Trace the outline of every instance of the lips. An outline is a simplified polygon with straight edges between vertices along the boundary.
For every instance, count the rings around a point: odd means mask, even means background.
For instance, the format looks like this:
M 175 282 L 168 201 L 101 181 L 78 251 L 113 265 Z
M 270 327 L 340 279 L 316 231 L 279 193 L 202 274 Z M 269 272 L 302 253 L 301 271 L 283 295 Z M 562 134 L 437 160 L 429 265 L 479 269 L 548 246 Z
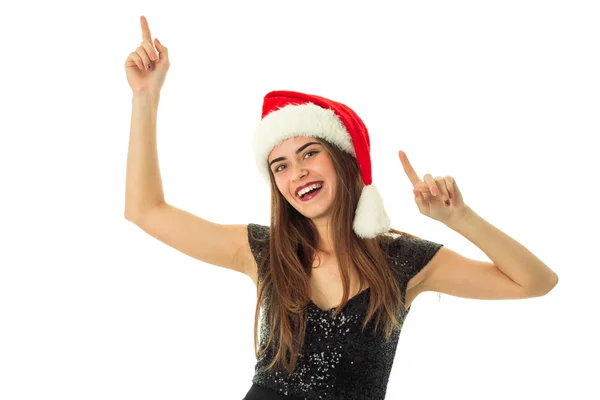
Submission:
M 312 199 L 318 195 L 322 189 L 322 187 L 311 191 L 300 198 L 300 201 L 304 202 L 308 201 Z
M 295 192 L 296 196 L 299 197 L 298 194 L 298 192 L 304 188 L 314 184 L 317 183 L 323 183 L 323 181 L 311 181 L 313 182 L 309 182 L 303 185 L 298 187 Z

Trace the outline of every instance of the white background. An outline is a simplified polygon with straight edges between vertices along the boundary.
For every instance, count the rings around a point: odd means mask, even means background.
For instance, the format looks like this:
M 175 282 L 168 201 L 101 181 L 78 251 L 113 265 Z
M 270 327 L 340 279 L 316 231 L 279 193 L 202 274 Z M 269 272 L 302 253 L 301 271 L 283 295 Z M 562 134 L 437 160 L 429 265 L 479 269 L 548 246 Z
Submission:
M 1 132 L 0 153 L 0 399 L 243 399 L 254 373 L 253 330 L 255 288 L 248 276 L 197 261 L 158 241 L 124 218 L 125 180 L 132 97 L 125 75 L 124 60 L 141 42 L 140 14 L 148 19 L 152 35 L 169 48 L 171 65 L 161 96 L 158 121 L 159 160 L 167 202 L 213 222 L 226 224 L 269 223 L 269 192 L 252 163 L 252 134 L 260 118 L 263 95 L 272 90 L 291 90 L 322 95 L 351 106 L 365 122 L 371 134 L 374 182 L 383 196 L 393 227 L 442 244 L 470 258 L 489 260 L 483 252 L 458 233 L 419 213 L 396 152 L 404 149 L 419 175 L 453 175 L 468 205 L 484 218 L 526 246 L 559 275 L 560 283 L 547 296 L 525 300 L 481 301 L 425 292 L 415 302 L 404 325 L 388 387 L 387 399 L 598 399 L 598 240 L 598 148 L 600 89 L 598 44 L 600 15 L 595 1 L 523 1 L 333 2 L 329 1 L 174 2 L 13 2 L 0 8 Z

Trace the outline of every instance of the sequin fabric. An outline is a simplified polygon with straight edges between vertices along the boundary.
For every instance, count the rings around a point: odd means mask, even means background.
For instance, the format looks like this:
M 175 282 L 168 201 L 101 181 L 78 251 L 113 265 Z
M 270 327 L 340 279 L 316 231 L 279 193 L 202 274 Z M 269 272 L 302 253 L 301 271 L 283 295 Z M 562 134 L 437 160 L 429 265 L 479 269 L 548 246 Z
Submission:
M 275 353 L 269 348 L 257 362 L 252 382 L 286 395 L 295 396 L 308 400 L 318 399 L 341 400 L 385 400 L 386 390 L 395 355 L 401 328 L 395 329 L 390 340 L 386 342 L 383 331 L 373 335 L 374 320 L 370 320 L 365 332 L 360 331 L 368 309 L 370 287 L 349 299 L 345 309 L 335 318 L 333 314 L 334 309 L 322 310 L 311 301 L 308 306 L 307 322 L 305 342 L 296 367 L 292 374 L 279 370 L 265 370 Z M 400 236 L 393 239 L 383 248 L 393 268 L 397 268 L 403 299 L 408 281 L 417 274 L 443 245 L 423 239 Z M 268 257 L 269 249 L 268 245 L 269 227 L 250 223 L 248 227 L 249 245 L 259 266 L 262 257 Z M 267 342 L 269 330 L 266 319 L 268 302 L 263 304 L 259 339 L 262 348 Z M 403 322 L 411 307 L 406 311 L 402 310 L 398 318 Z M 259 281 L 265 272 L 258 270 Z

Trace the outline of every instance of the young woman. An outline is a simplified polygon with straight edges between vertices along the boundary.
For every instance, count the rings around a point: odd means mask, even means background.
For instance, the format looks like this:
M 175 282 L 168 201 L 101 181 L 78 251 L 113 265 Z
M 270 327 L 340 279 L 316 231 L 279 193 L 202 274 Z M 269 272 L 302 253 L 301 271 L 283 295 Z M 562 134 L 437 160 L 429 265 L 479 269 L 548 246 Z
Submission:
M 370 140 L 367 129 L 356 113 L 344 104 L 318 96 L 289 91 L 274 91 L 265 95 L 261 119 L 254 140 L 254 151 L 259 172 L 271 188 L 271 225 L 222 225 L 213 223 L 172 206 L 164 202 L 156 151 L 156 119 L 159 94 L 169 66 L 168 51 L 158 40 L 152 42 L 147 21 L 141 16 L 143 42 L 126 60 L 127 77 L 134 94 L 127 173 L 126 218 L 161 241 L 203 262 L 249 274 L 257 288 L 254 340 L 257 360 L 252 384 L 244 399 L 384 399 L 401 328 L 413 300 L 423 291 L 435 291 L 473 299 L 511 299 L 543 296 L 557 284 L 557 275 L 523 246 L 484 220 L 465 204 L 455 180 L 449 176 L 433 178 L 429 173 L 419 178 L 403 152 L 399 152 L 399 159 L 413 187 L 415 203 L 422 214 L 441 222 L 460 233 L 484 251 L 492 261 L 486 262 L 469 259 L 439 244 L 391 228 L 382 200 L 371 179 Z

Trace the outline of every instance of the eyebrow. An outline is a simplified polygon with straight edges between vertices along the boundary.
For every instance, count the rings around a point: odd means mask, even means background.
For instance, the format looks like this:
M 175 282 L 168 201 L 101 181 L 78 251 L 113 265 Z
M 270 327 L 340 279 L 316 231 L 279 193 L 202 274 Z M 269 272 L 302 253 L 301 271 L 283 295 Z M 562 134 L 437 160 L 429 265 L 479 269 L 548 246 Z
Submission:
M 306 148 L 311 145 L 314 144 L 320 145 L 320 143 L 316 142 L 310 142 L 305 144 L 296 150 L 296 154 L 300 153 L 301 152 Z M 280 157 L 273 160 L 269 163 L 269 167 L 271 167 L 274 162 L 285 160 L 285 157 Z

